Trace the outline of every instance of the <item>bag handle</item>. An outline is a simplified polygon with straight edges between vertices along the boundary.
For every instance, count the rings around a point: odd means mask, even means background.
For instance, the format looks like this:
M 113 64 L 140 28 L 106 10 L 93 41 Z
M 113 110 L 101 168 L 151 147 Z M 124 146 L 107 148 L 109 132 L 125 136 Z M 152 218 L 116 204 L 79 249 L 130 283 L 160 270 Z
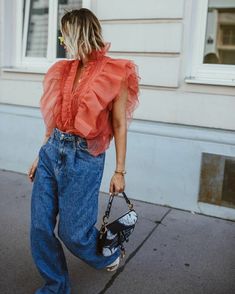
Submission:
M 111 194 L 109 200 L 105 213 L 103 217 L 103 224 L 106 225 L 104 224 L 108 222 L 105 222 L 105 218 L 107 219 L 109 218 L 112 205 L 112 203 L 114 198 L 114 194 L 115 193 Z M 121 192 L 124 197 L 125 200 L 129 208 L 129 210 L 133 210 L 133 205 L 130 201 L 125 192 L 123 192 L 125 191 Z

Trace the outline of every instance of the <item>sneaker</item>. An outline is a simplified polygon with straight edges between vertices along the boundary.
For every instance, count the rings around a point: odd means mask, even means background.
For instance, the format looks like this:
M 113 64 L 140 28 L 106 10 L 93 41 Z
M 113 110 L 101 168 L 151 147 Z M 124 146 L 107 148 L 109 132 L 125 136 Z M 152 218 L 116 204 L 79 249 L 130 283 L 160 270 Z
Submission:
M 118 268 L 120 261 L 120 255 L 114 262 L 107 266 L 106 265 L 106 270 L 109 271 L 114 271 Z

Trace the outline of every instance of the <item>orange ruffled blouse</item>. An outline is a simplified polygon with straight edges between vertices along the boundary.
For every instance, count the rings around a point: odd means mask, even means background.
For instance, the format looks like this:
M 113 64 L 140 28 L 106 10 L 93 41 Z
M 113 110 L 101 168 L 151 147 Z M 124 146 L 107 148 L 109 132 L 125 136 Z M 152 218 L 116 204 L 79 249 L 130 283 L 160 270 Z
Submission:
M 103 152 L 108 148 L 113 137 L 113 130 L 111 120 L 112 103 L 126 90 L 128 93 L 126 107 L 126 117 L 127 129 L 132 120 L 134 111 L 139 104 L 139 82 L 141 78 L 138 73 L 138 67 L 133 61 L 125 59 L 115 59 L 105 55 L 112 44 L 108 41 L 100 51 L 92 51 L 91 57 L 80 77 L 80 81 L 74 90 L 72 90 L 80 60 L 76 59 L 59 60 L 50 67 L 45 76 L 43 82 L 43 94 L 40 100 L 40 108 L 44 121 L 46 129 L 46 135 L 50 135 L 53 128 L 56 127 L 62 131 L 71 133 L 86 138 L 88 150 L 92 155 L 96 156 Z

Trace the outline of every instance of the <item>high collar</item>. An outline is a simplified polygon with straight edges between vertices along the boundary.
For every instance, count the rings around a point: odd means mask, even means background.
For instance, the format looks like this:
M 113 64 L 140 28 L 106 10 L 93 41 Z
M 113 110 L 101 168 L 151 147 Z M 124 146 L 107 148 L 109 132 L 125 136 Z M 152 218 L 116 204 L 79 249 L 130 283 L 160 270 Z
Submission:
M 89 58 L 91 60 L 96 60 L 101 58 L 108 52 L 111 45 L 111 42 L 105 42 L 105 46 L 103 47 L 99 50 L 94 50 L 90 53 Z

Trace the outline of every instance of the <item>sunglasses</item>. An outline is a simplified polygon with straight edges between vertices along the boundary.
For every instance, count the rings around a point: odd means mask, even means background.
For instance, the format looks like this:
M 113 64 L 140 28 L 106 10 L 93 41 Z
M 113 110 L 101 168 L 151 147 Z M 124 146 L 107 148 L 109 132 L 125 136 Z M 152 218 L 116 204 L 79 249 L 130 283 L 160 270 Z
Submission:
M 60 45 L 64 46 L 65 45 L 63 36 L 59 36 L 58 38 L 60 42 Z

